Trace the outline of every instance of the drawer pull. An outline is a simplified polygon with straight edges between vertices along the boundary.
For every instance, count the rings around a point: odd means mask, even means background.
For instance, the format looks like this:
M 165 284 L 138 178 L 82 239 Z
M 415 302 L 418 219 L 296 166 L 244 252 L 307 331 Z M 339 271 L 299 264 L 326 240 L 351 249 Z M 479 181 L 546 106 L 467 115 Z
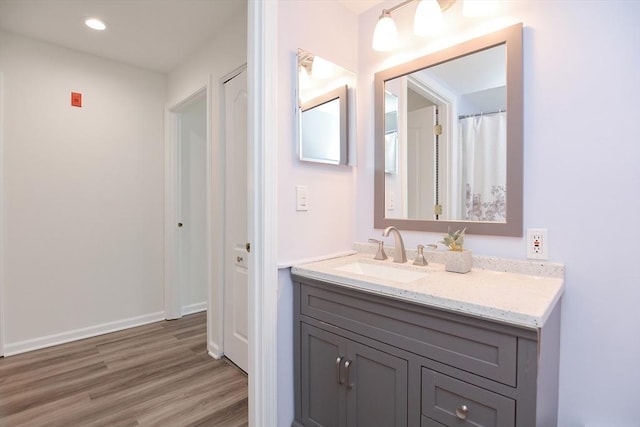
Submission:
M 456 409 L 456 416 L 460 419 L 464 420 L 467 418 L 468 412 L 469 411 L 467 406 L 466 405 L 462 405 Z
M 343 382 L 341 376 L 341 371 L 340 366 L 343 358 L 341 357 L 337 357 L 336 362 L 337 381 L 339 385 L 343 384 Z
M 346 383 L 347 389 L 351 389 L 352 388 L 352 384 L 350 382 L 350 367 L 352 363 L 352 362 L 348 360 L 344 363 L 346 374 Z

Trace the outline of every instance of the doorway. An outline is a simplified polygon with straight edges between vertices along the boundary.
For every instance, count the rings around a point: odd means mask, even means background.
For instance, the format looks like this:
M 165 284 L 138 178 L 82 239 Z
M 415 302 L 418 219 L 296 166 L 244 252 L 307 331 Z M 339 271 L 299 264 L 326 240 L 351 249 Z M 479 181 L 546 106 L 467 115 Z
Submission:
M 176 319 L 185 315 L 206 310 L 210 281 L 209 255 L 210 251 L 210 244 L 208 240 L 209 231 L 210 170 L 208 156 L 210 143 L 208 118 L 207 87 L 200 90 L 169 110 L 170 139 L 167 156 L 167 187 L 166 238 L 165 269 L 166 319 Z

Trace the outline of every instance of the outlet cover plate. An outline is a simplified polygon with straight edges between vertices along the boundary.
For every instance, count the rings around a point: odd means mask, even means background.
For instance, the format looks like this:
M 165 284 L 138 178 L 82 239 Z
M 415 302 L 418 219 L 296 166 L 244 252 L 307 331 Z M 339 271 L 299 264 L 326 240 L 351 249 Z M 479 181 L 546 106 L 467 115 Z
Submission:
M 527 259 L 549 260 L 548 251 L 549 253 L 548 229 L 537 228 L 535 229 L 527 229 L 526 240 L 526 247 Z

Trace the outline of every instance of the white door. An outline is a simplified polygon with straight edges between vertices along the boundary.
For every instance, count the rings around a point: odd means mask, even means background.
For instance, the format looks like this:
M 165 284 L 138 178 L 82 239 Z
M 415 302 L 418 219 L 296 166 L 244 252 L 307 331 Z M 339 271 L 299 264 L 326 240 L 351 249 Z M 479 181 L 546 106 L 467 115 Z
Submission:
M 407 138 L 407 160 L 408 210 L 410 218 L 429 219 L 434 219 L 435 184 L 434 175 L 434 154 L 435 140 L 433 131 L 435 122 L 435 107 L 431 106 L 418 109 L 408 113 Z
M 248 241 L 247 188 L 247 85 L 246 69 L 241 73 L 224 83 L 225 116 L 225 196 L 224 265 L 225 273 L 224 296 L 224 354 L 244 371 L 248 371 L 248 259 L 249 253 L 246 246 Z

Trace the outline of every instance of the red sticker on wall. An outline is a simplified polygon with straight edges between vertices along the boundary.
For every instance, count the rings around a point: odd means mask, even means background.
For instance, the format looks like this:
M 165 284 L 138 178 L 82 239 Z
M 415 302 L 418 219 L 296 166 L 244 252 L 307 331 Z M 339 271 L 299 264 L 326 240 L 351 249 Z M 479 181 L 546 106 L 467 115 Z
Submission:
M 82 95 L 81 93 L 73 92 L 71 94 L 71 105 L 75 107 L 82 107 Z

